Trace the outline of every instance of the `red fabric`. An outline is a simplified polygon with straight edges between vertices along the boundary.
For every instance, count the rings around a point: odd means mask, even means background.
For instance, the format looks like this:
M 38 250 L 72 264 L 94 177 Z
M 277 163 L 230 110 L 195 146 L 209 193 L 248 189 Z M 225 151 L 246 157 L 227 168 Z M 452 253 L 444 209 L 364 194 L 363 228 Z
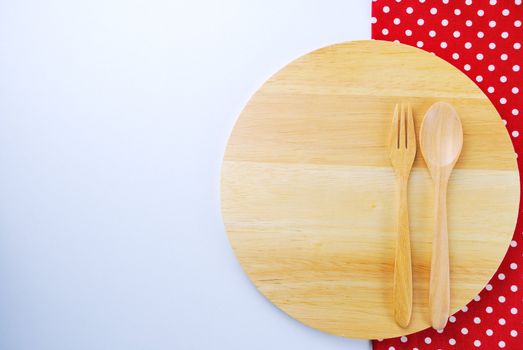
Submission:
M 523 124 L 520 120 L 523 116 L 523 74 L 520 68 L 523 64 L 523 6 L 519 0 L 374 0 L 372 4 L 372 35 L 374 39 L 396 41 L 418 47 L 433 53 L 446 60 L 461 70 L 477 83 L 497 108 L 505 123 L 513 141 L 516 152 L 523 153 Z M 513 240 L 507 254 L 497 272 L 483 291 L 463 309 L 451 317 L 447 326 L 441 333 L 428 329 L 405 337 L 373 341 L 374 350 L 400 350 L 495 349 L 523 350 L 523 216 L 520 214 Z M 518 157 L 518 163 L 521 170 L 523 157 Z

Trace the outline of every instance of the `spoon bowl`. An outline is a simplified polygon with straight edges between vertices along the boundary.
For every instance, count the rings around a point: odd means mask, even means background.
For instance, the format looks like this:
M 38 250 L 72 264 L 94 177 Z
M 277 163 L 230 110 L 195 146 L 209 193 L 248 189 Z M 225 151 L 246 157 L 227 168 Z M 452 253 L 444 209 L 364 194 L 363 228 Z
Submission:
M 432 173 L 434 167 L 453 167 L 459 157 L 463 143 L 463 132 L 461 122 L 456 111 L 450 104 L 443 102 L 437 102 L 430 107 L 425 116 L 420 131 L 420 144 L 423 156 Z

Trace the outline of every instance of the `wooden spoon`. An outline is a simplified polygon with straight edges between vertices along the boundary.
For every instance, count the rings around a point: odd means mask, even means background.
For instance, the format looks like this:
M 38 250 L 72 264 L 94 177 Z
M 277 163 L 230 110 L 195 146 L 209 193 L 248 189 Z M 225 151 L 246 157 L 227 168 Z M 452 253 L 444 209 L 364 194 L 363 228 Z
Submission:
M 432 105 L 427 112 L 422 123 L 420 133 L 420 145 L 423 156 L 428 167 L 435 186 L 434 196 L 435 200 L 435 226 L 432 247 L 429 298 L 431 321 L 433 328 L 441 331 L 446 325 L 450 310 L 450 294 L 449 261 L 446 202 L 448 180 L 461 151 L 463 143 L 463 132 L 460 120 L 454 108 L 448 103 L 439 102 Z

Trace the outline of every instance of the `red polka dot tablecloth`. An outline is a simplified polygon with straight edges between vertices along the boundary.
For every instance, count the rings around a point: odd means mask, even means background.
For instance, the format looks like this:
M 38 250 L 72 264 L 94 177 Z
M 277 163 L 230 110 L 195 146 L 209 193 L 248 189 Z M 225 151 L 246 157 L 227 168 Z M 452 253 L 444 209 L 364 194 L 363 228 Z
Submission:
M 372 38 L 400 42 L 432 52 L 457 67 L 477 83 L 497 108 L 511 136 L 516 152 L 522 154 L 523 122 L 519 121 L 523 116 L 523 75 L 521 71 L 523 64 L 523 9 L 522 0 L 373 0 L 372 5 Z M 451 316 L 445 329 L 440 332 L 430 329 L 399 338 L 386 339 L 373 341 L 373 350 L 395 350 L 498 349 L 523 350 L 523 216 L 520 215 L 510 248 L 497 272 L 481 293 L 463 309 Z M 518 164 L 521 170 L 523 157 L 518 157 Z

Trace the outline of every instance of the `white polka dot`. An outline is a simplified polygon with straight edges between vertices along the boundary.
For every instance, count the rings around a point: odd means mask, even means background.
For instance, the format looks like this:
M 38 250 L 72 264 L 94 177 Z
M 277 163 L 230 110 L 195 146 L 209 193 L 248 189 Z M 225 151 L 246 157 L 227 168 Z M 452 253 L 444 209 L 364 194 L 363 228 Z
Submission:
M 503 296 L 499 296 L 498 299 L 498 300 L 500 303 L 504 303 L 506 300 L 507 299 Z
M 517 130 L 513 130 L 515 131 L 512 131 L 512 136 L 514 137 L 518 137 L 519 136 L 519 132 Z
M 449 344 L 451 345 L 455 345 L 456 344 L 456 340 L 454 338 L 450 338 L 449 340 Z
M 467 27 L 471 27 L 473 23 L 471 20 L 467 20 L 465 23 L 465 24 Z
M 475 345 L 473 346 L 480 347 L 481 345 L 481 341 L 479 340 L 475 340 L 473 344 Z
M 468 307 L 466 306 L 465 306 L 460 310 L 463 312 L 467 312 L 468 311 Z
M 489 314 L 493 312 L 493 308 L 491 306 L 488 306 L 488 308 L 487 306 L 485 310 L 487 314 L 488 312 Z
M 455 15 L 458 16 L 461 14 L 461 10 L 459 9 L 455 9 L 454 12 Z
M 441 25 L 443 26 L 447 26 L 449 23 L 450 22 L 446 19 L 444 19 L 441 21 Z
M 436 32 L 434 30 L 430 30 L 432 31 L 429 31 L 429 36 L 431 37 L 435 37 L 436 36 Z
M 510 13 L 511 12 L 507 9 L 504 9 L 502 12 L 502 13 L 504 16 L 508 16 Z
M 498 279 L 500 280 L 504 280 L 506 276 L 502 273 L 501 273 L 499 274 L 498 275 Z
M 387 28 L 383 28 L 382 30 L 382 34 L 384 35 L 388 35 L 389 34 L 389 30 Z
M 512 337 L 517 337 L 518 333 L 516 330 L 512 330 L 511 329 L 510 334 Z
M 481 323 L 481 319 L 479 317 L 475 317 L 473 320 L 474 323 L 476 324 L 480 324 Z
M 512 308 L 511 309 L 511 314 L 515 315 L 516 314 L 518 313 L 518 309 L 514 307 Z
M 466 42 L 464 45 L 464 46 L 466 49 L 470 49 L 472 46 L 473 45 L 469 42 Z
M 483 60 L 484 57 L 482 53 L 478 53 L 476 56 L 477 60 Z
M 496 48 L 496 44 L 492 42 L 490 43 L 489 44 L 489 48 L 491 49 L 495 49 Z
M 475 80 L 478 82 L 482 82 L 483 81 L 483 77 L 481 75 L 477 75 L 479 76 L 476 76 Z
M 513 270 L 516 270 L 518 266 L 516 262 L 515 264 L 514 262 L 510 264 L 510 268 Z
M 432 341 L 433 340 L 429 337 L 426 337 L 424 340 L 424 341 L 426 344 L 430 344 Z
M 495 66 L 491 64 L 488 66 L 488 70 L 490 71 L 494 71 L 495 70 Z
M 496 21 L 492 20 L 490 21 L 489 22 L 489 27 L 494 28 L 496 25 Z
M 498 345 L 500 348 L 504 348 L 506 345 L 504 341 L 500 341 L 499 340 Z
M 474 302 L 475 300 L 476 302 L 481 300 L 481 299 L 480 295 L 476 295 L 474 298 Z
M 520 0 L 516 0 L 514 1 L 516 5 L 521 5 L 522 3 L 522 1 Z
M 478 38 L 483 38 L 484 36 L 484 32 L 480 31 L 477 33 Z
M 371 23 L 373 24 L 377 23 L 377 18 L 375 17 L 371 17 Z
M 517 20 L 514 22 L 514 26 L 517 27 L 521 27 L 522 23 L 520 20 Z
M 518 288 L 516 285 L 512 285 L 510 288 L 511 291 L 513 292 L 517 292 Z
M 500 82 L 504 83 L 507 82 L 507 77 L 505 76 L 501 76 L 500 78 Z
M 514 72 L 518 72 L 520 70 L 520 66 L 518 65 L 514 65 L 512 68 L 512 69 Z
M 403 343 L 407 342 L 408 338 L 406 336 L 402 336 L 400 339 L 401 342 Z
M 508 59 L 508 55 L 504 53 L 504 55 L 503 53 L 500 57 L 501 60 L 506 61 Z
M 461 333 L 465 335 L 468 334 L 468 329 L 464 327 L 461 329 Z
M 493 333 L 492 329 L 487 329 L 486 332 L 487 336 L 492 336 L 494 332 Z
M 509 33 L 507 32 L 502 32 L 501 35 L 502 38 L 507 39 L 509 37 Z
M 454 323 L 456 321 L 456 317 L 454 316 L 450 316 L 449 318 L 449 322 Z
M 420 48 L 423 47 L 424 44 L 423 41 L 418 41 L 416 45 L 418 45 L 416 46 Z
M 407 15 L 408 14 L 412 14 L 413 12 L 413 8 L 411 7 L 407 7 L 406 10 Z
M 430 13 L 433 15 L 437 14 L 438 11 L 437 8 L 434 7 L 430 9 Z
M 477 11 L 477 15 L 481 17 L 484 15 L 484 11 L 480 9 L 480 10 Z
M 472 0 L 466 0 L 465 3 L 465 4 L 470 6 L 472 4 Z
M 511 247 L 516 247 L 517 245 L 517 241 L 513 240 L 512 240 L 510 244 Z M 517 115 L 518 114 L 518 110 L 516 109 L 515 109 L 511 112 L 515 115 Z M 517 111 L 516 112 L 516 113 L 513 112 Z
M 440 45 L 441 48 L 446 48 L 447 47 L 447 43 L 445 42 L 441 42 Z
M 500 318 L 498 321 L 499 324 L 501 325 L 505 325 L 506 324 L 506 320 L 504 318 Z
M 469 64 L 465 64 L 464 67 L 464 68 L 466 71 L 470 71 L 471 67 Z
M 458 57 L 460 57 L 458 53 L 453 53 L 452 56 L 452 58 L 456 60 L 460 58 Z
M 519 88 L 517 87 L 513 87 L 511 90 L 513 94 L 515 94 L 519 93 Z M 517 264 L 516 267 L 517 269 Z
M 390 11 L 390 7 L 388 6 L 384 6 L 382 10 L 383 10 L 384 13 L 389 13 Z
M 421 26 L 424 24 L 424 20 L 421 18 L 417 20 L 417 24 Z
M 405 30 L 405 35 L 407 36 L 411 36 L 412 35 L 412 31 L 410 29 L 406 29 L 408 30 Z
M 518 49 L 517 50 L 521 48 L 521 43 L 516 42 L 516 43 L 513 44 L 514 49 Z
M 502 98 L 498 101 L 502 104 L 506 104 L 507 103 L 507 99 L 506 98 Z
M 458 31 L 454 31 L 453 34 L 454 37 L 456 38 L 460 37 L 461 33 Z
M 437 333 L 442 334 L 444 330 L 443 329 L 440 329 L 436 330 Z
M 391 346 L 387 349 L 390 350 L 395 350 L 395 347 L 393 346 Z
M 399 25 L 401 22 L 402 21 L 398 18 L 395 18 L 393 21 L 393 22 L 395 25 Z
M 496 5 L 497 4 L 497 0 L 491 0 L 489 1 L 490 5 Z
M 490 86 L 490 88 L 489 86 L 487 90 L 489 93 L 493 93 L 495 91 L 494 87 Z M 487 284 L 485 288 L 489 291 L 492 290 L 493 287 L 491 286 L 493 285 Z

